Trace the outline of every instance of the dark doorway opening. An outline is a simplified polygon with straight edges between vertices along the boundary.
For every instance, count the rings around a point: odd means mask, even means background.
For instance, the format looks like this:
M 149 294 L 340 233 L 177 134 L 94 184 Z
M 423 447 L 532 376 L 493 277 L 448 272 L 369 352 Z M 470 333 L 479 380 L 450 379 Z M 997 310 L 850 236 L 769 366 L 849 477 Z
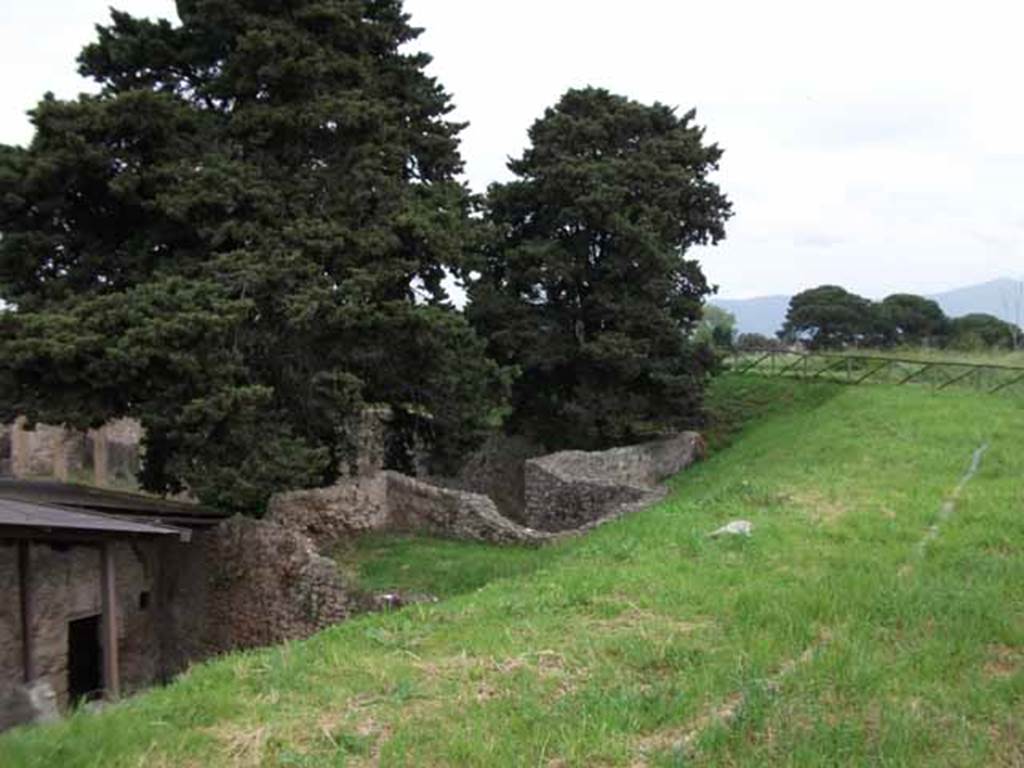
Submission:
M 95 615 L 68 622 L 68 688 L 69 700 L 72 706 L 78 703 L 99 698 L 103 693 L 102 676 L 102 651 L 100 641 L 100 615 Z

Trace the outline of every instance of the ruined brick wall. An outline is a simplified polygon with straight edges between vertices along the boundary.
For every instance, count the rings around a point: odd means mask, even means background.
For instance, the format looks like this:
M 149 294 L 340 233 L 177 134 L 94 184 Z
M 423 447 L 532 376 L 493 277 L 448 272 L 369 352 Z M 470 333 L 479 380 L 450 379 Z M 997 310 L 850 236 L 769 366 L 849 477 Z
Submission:
M 55 478 L 62 481 L 93 482 L 100 485 L 114 485 L 133 486 L 140 467 L 142 430 L 137 420 L 125 419 L 112 421 L 100 429 L 83 433 L 51 425 L 37 424 L 28 430 L 24 418 L 19 418 L 12 424 L 0 427 L 0 473 L 23 477 Z
M 196 532 L 191 543 L 160 541 L 114 543 L 121 681 L 124 694 L 167 681 L 190 664 L 225 651 L 275 644 L 308 635 L 367 608 L 367 601 L 344 577 L 333 561 L 319 554 L 310 538 L 269 521 L 234 518 L 207 532 Z M 53 686 L 60 710 L 68 706 L 68 621 L 101 614 L 101 553 L 97 546 L 78 545 L 59 547 L 36 543 L 31 546 L 35 658 L 38 678 Z M 23 721 L 22 646 L 16 544 L 3 541 L 0 550 L 0 624 L 0 730 Z
M 11 427 L 8 425 L 0 424 L 0 477 L 5 476 L 9 476 L 13 474 L 11 462 Z
M 390 512 L 388 530 L 423 533 L 435 536 L 500 543 L 514 543 L 533 544 L 547 540 L 548 536 L 520 525 L 502 515 L 492 500 L 485 495 L 436 486 L 395 472 L 388 472 L 387 499 Z
M 320 554 L 310 537 L 272 521 L 235 517 L 206 532 L 195 534 L 191 545 L 174 545 L 164 553 L 163 601 L 167 608 L 164 656 L 170 667 L 182 668 L 186 663 L 231 650 L 269 645 L 304 637 L 365 609 L 365 598 L 347 580 L 334 561 Z
M 17 548 L 15 542 L 0 542 L 0 616 L 0 731 L 19 722 L 22 716 L 21 709 L 16 702 L 16 688 L 22 681 L 20 604 L 18 597 Z
M 335 485 L 325 488 L 294 491 L 275 495 L 270 500 L 266 519 L 310 537 L 317 547 L 325 551 L 359 533 L 384 529 L 388 526 L 390 513 L 387 504 L 387 474 L 379 472 L 370 476 L 340 479 Z
M 237 517 L 223 523 L 198 541 L 207 564 L 208 592 L 206 611 L 207 630 L 207 650 L 215 652 L 272 644 L 309 635 L 360 610 L 361 603 L 353 586 L 347 583 L 334 561 L 320 555 L 312 541 L 302 534 L 272 522 Z
M 659 484 L 700 458 L 704 444 L 697 433 L 685 432 L 674 436 L 638 445 L 593 452 L 565 451 L 529 460 L 524 465 L 525 506 L 523 521 L 531 527 L 547 531 L 562 531 L 577 528 L 617 513 L 623 507 L 631 509 L 660 498 Z
M 457 476 L 446 478 L 429 478 L 430 482 L 446 487 L 486 495 L 493 501 L 503 516 L 518 523 L 526 524 L 524 514 L 525 496 L 524 464 L 529 459 L 543 455 L 546 451 L 540 446 L 519 436 L 494 435 L 469 456 Z
M 491 499 L 484 495 L 435 485 L 392 471 L 382 471 L 371 477 L 341 480 L 334 486 L 275 495 L 270 502 L 267 520 L 310 537 L 322 551 L 328 551 L 356 535 L 373 531 L 413 532 L 437 536 L 505 543 L 534 543 L 545 537 L 504 517 Z

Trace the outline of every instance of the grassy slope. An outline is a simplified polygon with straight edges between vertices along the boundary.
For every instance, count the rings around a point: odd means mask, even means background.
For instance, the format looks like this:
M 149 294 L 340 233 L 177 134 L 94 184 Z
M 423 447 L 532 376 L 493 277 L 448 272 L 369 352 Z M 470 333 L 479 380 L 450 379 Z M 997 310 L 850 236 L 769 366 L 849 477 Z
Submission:
M 814 765 L 818 764 L 1017 765 L 1024 762 L 1024 450 L 1024 411 L 1019 400 L 905 387 L 848 388 L 738 377 L 718 383 L 719 410 L 735 423 L 752 405 L 766 414 L 711 460 L 677 478 L 667 501 L 576 541 L 533 552 L 504 552 L 491 569 L 478 548 L 413 541 L 372 544 L 360 567 L 369 581 L 456 595 L 439 604 L 350 621 L 302 643 L 237 655 L 197 667 L 175 684 L 125 702 L 98 716 L 81 714 L 50 728 L 21 729 L 0 738 L 2 766 L 319 765 Z M 916 546 L 967 467 L 971 453 L 984 440 L 992 445 L 980 469 L 922 556 Z M 751 540 L 710 540 L 705 533 L 733 518 L 749 518 L 757 527 Z M 686 756 L 672 745 L 693 735 Z

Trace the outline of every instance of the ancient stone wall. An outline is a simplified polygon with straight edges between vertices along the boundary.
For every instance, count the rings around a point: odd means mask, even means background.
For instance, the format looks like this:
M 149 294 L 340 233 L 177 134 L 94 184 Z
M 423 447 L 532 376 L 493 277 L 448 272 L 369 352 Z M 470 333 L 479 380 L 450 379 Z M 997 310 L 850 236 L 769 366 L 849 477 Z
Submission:
M 17 547 L 14 542 L 0 542 L 0 593 L 3 597 L 0 601 L 0 731 L 21 721 L 22 711 L 16 690 L 22 679 L 22 664 L 21 659 L 22 637 L 18 594 Z
M 321 548 L 330 548 L 356 534 L 368 531 L 401 531 L 505 543 L 535 543 L 548 539 L 543 532 L 571 531 L 656 501 L 664 494 L 658 483 L 682 470 L 700 456 L 703 442 L 697 433 L 684 433 L 644 444 L 598 452 L 567 451 L 522 461 L 519 467 L 513 466 L 514 451 L 490 451 L 490 459 L 481 459 L 474 466 L 488 469 L 474 480 L 472 470 L 438 484 L 387 471 L 364 477 L 343 479 L 332 487 L 279 494 L 270 500 L 268 519 L 309 536 Z M 499 489 L 509 515 L 486 494 L 465 490 L 467 486 Z M 519 456 L 531 450 L 526 444 L 517 448 Z M 522 486 L 522 501 L 516 499 Z
M 524 484 L 525 506 L 522 520 L 530 527 L 547 531 L 563 531 L 577 528 L 617 513 L 620 507 L 632 508 L 659 499 L 658 484 L 690 465 L 702 455 L 703 441 L 697 433 L 685 432 L 674 436 L 638 445 L 593 452 L 565 451 L 529 460 L 524 463 Z
M 539 543 L 549 538 L 542 533 L 522 526 L 503 516 L 489 497 L 481 494 L 440 487 L 395 472 L 387 472 L 387 496 L 390 530 L 423 533 L 436 536 L 501 543 Z
M 362 610 L 365 603 L 353 585 L 349 585 L 335 562 L 321 555 L 309 537 L 274 522 L 237 517 L 223 523 L 212 531 L 196 536 L 197 558 L 201 564 L 197 571 L 205 574 L 203 616 L 205 625 L 199 635 L 203 640 L 188 653 L 194 658 L 230 650 L 268 645 L 306 636 Z
M 31 582 L 35 612 L 33 633 L 37 676 L 53 687 L 59 708 L 68 706 L 68 623 L 73 620 L 101 614 L 100 573 L 100 549 L 95 546 L 57 546 L 35 543 L 30 546 Z M 161 625 L 148 595 L 154 587 L 154 572 L 157 556 L 155 543 L 114 543 L 117 597 L 119 604 L 117 631 L 119 642 L 122 689 L 127 692 L 140 689 L 161 678 L 162 668 L 158 649 Z M 22 644 L 16 544 L 0 543 L 0 593 L 7 597 L 0 604 L 0 730 L 14 723 L 4 721 L 10 717 L 14 690 L 22 681 Z
M 270 501 L 267 520 L 310 537 L 322 551 L 327 551 L 358 534 L 373 531 L 417 532 L 432 535 L 506 543 L 534 543 L 544 537 L 515 523 L 500 514 L 492 500 L 484 495 L 435 485 L 391 471 L 383 471 L 369 477 L 344 479 L 327 488 L 298 491 L 275 495 Z
M 381 472 L 368 476 L 340 479 L 335 485 L 324 488 L 295 491 L 273 495 L 268 505 L 267 519 L 308 536 L 316 546 L 325 551 L 359 533 L 387 528 L 390 520 L 387 495 L 388 475 Z
M 130 419 L 115 420 L 101 428 L 84 433 L 46 424 L 36 424 L 30 430 L 22 417 L 0 429 L 0 475 L 12 475 L 18 477 L 53 478 L 63 481 L 71 480 L 93 482 L 98 485 L 133 485 L 140 467 L 142 430 L 138 422 Z
M 119 607 L 118 631 L 123 689 L 128 692 L 168 678 L 193 662 L 224 651 L 272 644 L 308 635 L 370 607 L 374 602 L 346 579 L 334 561 L 322 555 L 341 542 L 368 531 L 412 532 L 501 543 L 536 544 L 579 532 L 659 499 L 664 492 L 657 484 L 701 457 L 702 441 L 694 432 L 663 440 L 604 452 L 564 452 L 527 460 L 523 465 L 524 516 L 533 524 L 526 528 L 504 515 L 487 495 L 435 485 L 388 470 L 342 480 L 333 487 L 280 494 L 271 500 L 267 519 L 233 518 L 208 531 L 194 533 L 191 542 L 126 542 L 114 544 Z M 100 613 L 100 551 L 94 546 L 31 546 L 36 619 L 37 662 L 42 680 L 52 686 L 62 707 L 67 704 L 67 621 Z M 0 542 L 0 594 L 10 598 L 0 602 L 0 729 L 14 710 L 12 693 L 21 681 L 21 649 L 16 546 Z
M 546 453 L 542 447 L 520 436 L 494 435 L 469 456 L 457 476 L 449 478 L 429 478 L 430 482 L 447 487 L 485 495 L 491 498 L 502 515 L 516 522 L 525 523 L 523 512 L 525 505 L 524 465 L 527 460 Z
M 11 454 L 11 429 L 10 425 L 0 424 L 0 477 L 12 475 Z

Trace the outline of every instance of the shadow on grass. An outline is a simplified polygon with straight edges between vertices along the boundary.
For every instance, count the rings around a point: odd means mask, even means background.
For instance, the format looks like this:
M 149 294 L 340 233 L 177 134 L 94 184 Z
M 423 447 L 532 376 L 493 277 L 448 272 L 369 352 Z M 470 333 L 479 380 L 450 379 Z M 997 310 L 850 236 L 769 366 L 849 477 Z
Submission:
M 335 553 L 335 559 L 354 575 L 361 587 L 372 592 L 390 592 L 428 594 L 443 599 L 476 590 L 495 580 L 526 575 L 551 564 L 563 554 L 564 547 L 531 548 L 493 545 L 480 542 L 455 541 L 422 536 L 378 533 L 361 536 L 349 546 Z

